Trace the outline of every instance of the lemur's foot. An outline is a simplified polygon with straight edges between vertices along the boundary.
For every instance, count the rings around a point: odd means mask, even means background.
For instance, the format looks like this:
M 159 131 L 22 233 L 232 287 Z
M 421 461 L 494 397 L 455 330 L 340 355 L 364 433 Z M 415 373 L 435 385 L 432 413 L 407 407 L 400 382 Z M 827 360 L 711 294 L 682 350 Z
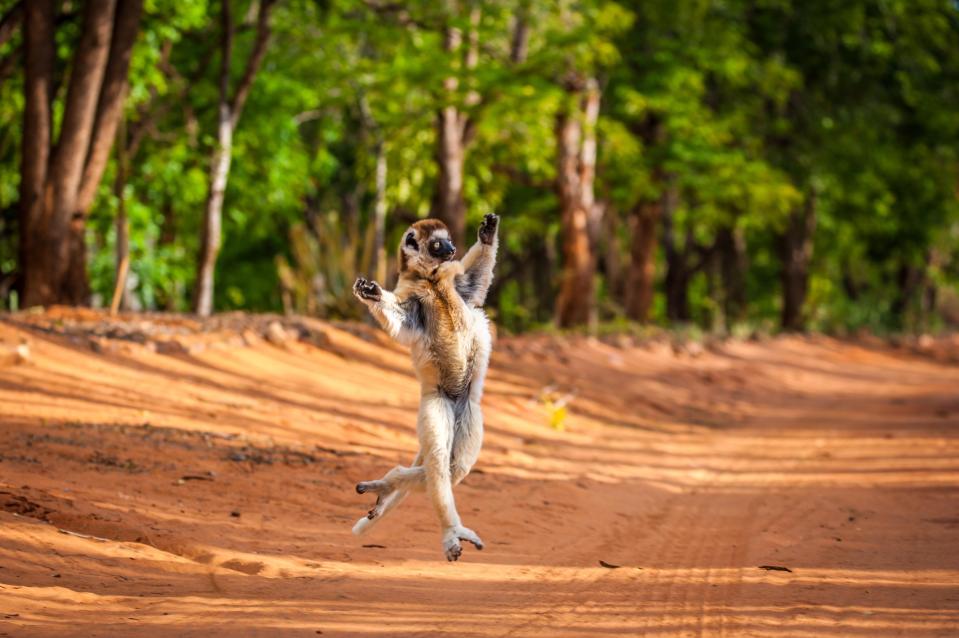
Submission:
M 387 498 L 394 490 L 387 481 L 381 480 L 359 482 L 356 486 L 357 493 L 361 494 L 372 492 L 378 494 L 375 504 L 367 513 L 367 518 L 371 520 L 383 514 L 387 504 Z
M 481 242 L 487 245 L 491 245 L 495 238 L 498 226 L 499 217 L 495 214 L 486 214 L 479 228 L 478 236 Z
M 369 280 L 362 277 L 358 277 L 355 282 L 353 288 L 354 295 L 362 300 L 379 301 L 382 296 L 382 290 L 377 282 Z
M 482 550 L 484 545 L 478 535 L 470 529 L 462 526 L 454 526 L 449 528 L 444 532 L 443 539 L 443 543 L 444 551 L 448 561 L 456 561 L 462 555 L 462 547 L 459 541 L 466 541 L 471 543 L 475 546 L 477 550 Z
M 356 486 L 356 490 L 358 494 L 363 494 L 367 492 L 373 492 L 378 494 L 386 491 L 387 486 L 385 481 L 381 480 L 373 480 L 371 481 L 359 482 Z
M 367 513 L 367 518 L 371 520 L 377 517 L 382 515 L 384 511 L 386 502 L 382 494 L 378 496 L 374 505 Z

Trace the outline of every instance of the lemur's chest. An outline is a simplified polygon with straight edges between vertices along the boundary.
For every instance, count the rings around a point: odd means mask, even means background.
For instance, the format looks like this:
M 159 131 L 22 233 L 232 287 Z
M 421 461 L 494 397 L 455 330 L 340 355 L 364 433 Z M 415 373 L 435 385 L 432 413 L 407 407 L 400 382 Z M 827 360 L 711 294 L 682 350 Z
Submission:
M 460 396 L 468 390 L 478 363 L 477 358 L 484 356 L 483 343 L 488 342 L 488 325 L 482 310 L 466 306 L 458 294 L 449 295 L 428 286 L 416 302 L 423 326 L 420 354 L 426 364 L 435 371 L 437 385 L 446 393 L 452 396 Z M 487 333 L 484 339 L 483 329 Z

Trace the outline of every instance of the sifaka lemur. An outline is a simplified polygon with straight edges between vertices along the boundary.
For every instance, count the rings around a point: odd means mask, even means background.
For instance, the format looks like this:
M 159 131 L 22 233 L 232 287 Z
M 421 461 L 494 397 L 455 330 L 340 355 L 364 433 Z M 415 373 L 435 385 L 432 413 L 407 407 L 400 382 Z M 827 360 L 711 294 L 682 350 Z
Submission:
M 452 490 L 469 472 L 478 457 L 483 437 L 483 419 L 480 404 L 492 343 L 488 320 L 482 308 L 492 281 L 498 243 L 498 216 L 488 213 L 479 228 L 478 241 L 459 262 L 445 224 L 432 218 L 414 223 L 404 234 L 399 249 L 399 280 L 392 293 L 363 278 L 356 279 L 353 291 L 387 333 L 399 342 L 411 347 L 412 361 L 421 386 L 417 431 L 420 448 L 410 467 L 397 466 L 380 479 L 356 484 L 357 493 L 376 492 L 376 505 L 352 527 L 355 534 L 362 534 L 398 505 L 413 490 L 424 488 L 437 513 L 442 527 L 442 544 L 447 560 L 456 561 L 462 553 L 460 541 L 469 541 L 480 551 L 484 545 L 476 533 L 463 525 L 456 509 Z

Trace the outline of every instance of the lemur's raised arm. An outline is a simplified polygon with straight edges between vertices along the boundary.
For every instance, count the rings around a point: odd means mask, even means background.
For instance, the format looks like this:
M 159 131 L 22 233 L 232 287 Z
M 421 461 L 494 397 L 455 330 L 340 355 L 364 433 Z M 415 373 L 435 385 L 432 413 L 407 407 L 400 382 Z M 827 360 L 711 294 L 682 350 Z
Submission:
M 493 270 L 496 260 L 498 245 L 498 217 L 493 214 L 489 214 L 484 217 L 478 232 L 478 240 L 469 250 L 461 261 L 465 273 L 456 277 L 456 289 L 468 305 L 482 308 L 493 279 Z
M 410 345 L 422 328 L 422 313 L 418 301 L 414 298 L 402 302 L 393 292 L 383 290 L 378 283 L 359 277 L 354 284 L 354 293 L 367 307 L 371 314 L 386 332 L 398 342 L 404 345 Z

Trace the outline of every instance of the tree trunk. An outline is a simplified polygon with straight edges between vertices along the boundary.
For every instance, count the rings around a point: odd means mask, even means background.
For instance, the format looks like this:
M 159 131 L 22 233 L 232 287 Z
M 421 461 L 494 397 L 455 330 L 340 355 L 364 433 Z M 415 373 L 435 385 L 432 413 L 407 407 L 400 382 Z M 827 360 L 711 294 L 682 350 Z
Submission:
M 747 269 L 747 259 L 745 239 L 741 231 L 733 226 L 723 226 L 717 230 L 716 245 L 720 262 L 720 271 L 723 297 L 722 302 L 727 328 L 733 323 L 745 319 L 746 311 L 746 283 L 745 276 Z
M 946 262 L 945 252 L 938 248 L 930 248 L 926 256 L 925 272 L 920 293 L 920 303 L 917 329 L 924 332 L 930 330 L 930 320 L 937 311 L 938 288 L 935 278 L 929 275 L 933 272 L 941 271 Z
M 222 209 L 231 161 L 233 129 L 230 123 L 229 105 L 221 101 L 219 113 L 218 136 L 218 144 L 212 161 L 211 180 L 207 199 L 201 236 L 200 252 L 194 306 L 194 311 L 201 316 L 209 316 L 213 309 L 214 278 L 216 261 L 220 247 L 222 227 Z
M 208 316 L 212 313 L 215 267 L 220 245 L 222 225 L 222 207 L 231 163 L 233 130 L 231 124 L 229 86 L 234 33 L 233 19 L 229 0 L 223 0 L 221 4 L 221 58 L 220 62 L 217 146 L 212 157 L 210 179 L 201 232 L 200 248 L 193 304 L 194 312 L 202 316 Z
M 569 327 L 590 322 L 594 312 L 594 275 L 596 266 L 590 235 L 591 214 L 594 203 L 593 185 L 595 173 L 595 143 L 594 130 L 599 109 L 600 91 L 595 80 L 591 79 L 581 85 L 568 86 L 570 105 L 560 113 L 557 122 L 557 188 L 561 210 L 563 267 L 556 307 L 556 320 L 559 327 Z M 575 99 L 577 109 L 572 108 Z
M 388 170 L 388 161 L 385 142 L 381 128 L 374 118 L 365 95 L 361 92 L 359 96 L 358 103 L 363 136 L 372 138 L 375 156 L 374 185 L 373 226 L 373 244 L 372 263 L 370 267 L 370 274 L 379 282 L 385 284 L 387 280 L 388 264 L 385 247 L 385 221 L 388 207 L 386 194 Z
M 55 59 L 54 27 L 55 7 L 54 0 L 36 0 L 27 3 L 24 14 L 25 62 L 24 89 L 25 97 L 21 160 L 21 178 L 19 192 L 19 228 L 20 306 L 25 307 L 42 304 L 54 298 L 55 282 L 51 281 L 46 270 L 45 247 L 41 239 L 45 234 L 43 193 L 46 181 L 51 142 L 51 122 L 52 84 Z
M 664 169 L 658 164 L 653 167 L 651 177 L 659 192 L 657 199 L 642 199 L 635 204 L 630 215 L 631 238 L 630 245 L 630 260 L 626 280 L 624 307 L 627 317 L 635 321 L 644 323 L 648 321 L 654 296 L 656 253 L 660 238 L 660 228 L 664 206 L 674 206 L 676 191 Z M 649 112 L 641 123 L 631 129 L 642 140 L 645 151 L 652 151 L 665 143 L 665 128 L 660 118 L 655 113 Z M 663 233 L 664 242 L 667 236 Z
M 901 260 L 898 268 L 896 278 L 897 290 L 890 307 L 893 325 L 900 330 L 905 329 L 909 323 L 909 318 L 910 309 L 914 307 L 914 300 L 923 287 L 925 276 L 924 269 Z M 914 325 L 919 325 L 921 322 L 915 320 Z
M 99 96 L 110 50 L 115 0 L 91 0 L 86 3 L 81 38 L 75 55 L 65 105 L 61 132 L 52 162 L 45 195 L 52 204 L 46 236 L 48 262 L 46 268 L 53 276 L 57 289 L 51 302 L 64 302 L 75 305 L 87 303 L 89 292 L 87 281 L 84 237 L 85 217 L 78 207 L 78 194 L 88 149 L 90 145 Z
M 242 77 L 231 99 L 230 94 L 230 78 L 234 33 L 234 26 L 229 0 L 221 2 L 221 19 L 222 23 L 217 145 L 212 155 L 209 187 L 204 215 L 193 300 L 193 311 L 202 316 L 209 316 L 213 310 L 214 282 L 216 262 L 221 243 L 223 202 L 228 181 L 232 154 L 233 135 L 252 85 L 266 52 L 270 36 L 270 13 L 276 0 L 262 0 L 258 10 L 256 39 Z
M 691 274 L 682 263 L 684 259 L 684 253 L 674 250 L 667 250 L 667 271 L 665 281 L 667 308 L 666 309 L 667 319 L 671 322 L 679 322 L 684 323 L 690 321 L 691 317 L 688 304 L 688 287 Z
M 114 24 L 115 0 L 91 0 L 84 5 L 81 35 L 71 65 L 72 70 L 64 106 L 60 137 L 52 153 L 50 106 L 52 101 L 52 79 L 54 63 L 54 2 L 26 2 L 26 55 L 24 141 L 21 183 L 21 257 L 23 302 L 25 306 L 57 303 L 82 304 L 87 302 L 89 293 L 86 271 L 85 244 L 85 211 L 79 207 L 79 193 L 89 149 L 100 143 L 103 132 L 94 133 L 94 124 L 110 51 Z M 114 134 L 111 130 L 105 143 L 108 149 Z
M 687 230 L 682 247 L 677 247 L 674 235 L 674 215 L 678 194 L 674 185 L 669 185 L 662 208 L 663 234 L 662 238 L 667 268 L 665 278 L 666 308 L 667 319 L 671 322 L 688 322 L 691 318 L 688 302 L 688 287 L 690 280 L 696 269 L 689 264 L 689 258 L 694 244 L 691 231 Z
M 655 265 L 659 223 L 662 213 L 662 199 L 654 201 L 642 201 L 635 206 L 632 214 L 633 222 L 630 261 L 627 277 L 625 303 L 626 316 L 635 321 L 644 323 L 648 321 L 654 293 Z
M 77 201 L 77 209 L 87 215 L 93 202 L 113 144 L 118 126 L 123 115 L 122 109 L 127 91 L 129 66 L 142 12 L 142 0 L 122 0 L 117 6 L 110 50 L 98 103 L 91 143 Z
M 437 119 L 437 158 L 438 174 L 436 188 L 432 204 L 432 215 L 444 222 L 449 229 L 454 244 L 460 249 L 464 249 L 466 205 L 463 192 L 464 148 L 461 132 L 461 115 L 455 106 L 446 106 L 439 111 Z
M 523 0 L 518 5 L 513 18 L 513 27 L 510 46 L 510 62 L 515 65 L 524 63 L 528 55 L 530 29 L 529 24 L 530 5 L 529 0 Z
M 162 220 L 157 245 L 158 249 L 175 245 L 177 238 L 176 214 L 171 199 L 165 198 L 161 208 Z M 175 279 L 171 282 L 171 288 L 163 293 L 164 295 L 159 301 L 159 307 L 171 312 L 178 310 L 178 302 L 181 297 L 182 286 L 179 280 Z
M 466 149 L 471 141 L 475 128 L 468 115 L 450 102 L 454 100 L 460 81 L 456 76 L 450 76 L 443 81 L 447 102 L 437 113 L 436 134 L 436 157 L 438 173 L 431 209 L 431 215 L 443 221 L 449 229 L 453 243 L 460 249 L 464 251 L 466 206 L 464 195 L 464 169 Z M 462 67 L 467 70 L 473 70 L 478 62 L 478 31 L 481 14 L 478 5 L 474 5 L 469 14 L 470 29 L 467 35 L 467 44 L 463 53 Z M 444 32 L 444 51 L 448 57 L 456 56 L 463 48 L 463 33 L 458 27 L 448 25 Z M 466 94 L 466 105 L 479 104 L 480 97 L 474 90 Z
M 813 248 L 813 239 L 816 223 L 816 207 L 815 196 L 811 193 L 806 196 L 804 205 L 791 213 L 785 234 L 780 238 L 782 269 L 781 273 L 783 300 L 781 321 L 783 329 L 789 331 L 802 331 L 806 325 L 803 310 L 808 288 L 808 270 Z
M 116 223 L 115 275 L 116 279 L 124 279 L 118 282 L 120 293 L 119 310 L 125 311 L 130 309 L 129 296 L 127 288 L 128 270 L 129 265 L 124 263 L 129 257 L 129 243 L 128 222 L 124 200 L 121 198 L 119 202 Z
M 724 294 L 722 278 L 722 258 L 714 241 L 713 245 L 704 257 L 703 264 L 703 270 L 706 286 L 706 297 L 712 302 L 703 306 L 700 325 L 711 332 L 718 333 L 727 329 L 727 317 L 724 302 Z
M 373 271 L 377 281 L 385 284 L 387 276 L 387 261 L 385 247 L 385 222 L 387 210 L 386 188 L 387 184 L 387 158 L 384 141 L 380 140 L 376 145 L 375 193 L 374 210 L 374 254 L 375 262 Z
M 624 267 L 622 257 L 622 248 L 619 233 L 620 220 L 618 213 L 608 201 L 602 223 L 602 227 L 599 233 L 601 241 L 597 250 L 598 259 L 602 259 L 602 269 L 607 293 L 610 299 L 619 303 L 623 302 L 625 283 Z
M 117 214 L 115 225 L 116 238 L 115 243 L 115 276 L 118 281 L 117 287 L 120 291 L 119 310 L 125 311 L 130 309 L 129 298 L 127 291 L 127 278 L 129 270 L 129 264 L 123 263 L 129 259 L 129 233 L 127 212 L 126 207 L 125 192 L 128 170 L 128 160 L 126 144 L 126 122 L 121 120 L 119 128 L 119 136 L 116 144 L 117 154 L 117 168 L 113 191 L 118 203 Z

